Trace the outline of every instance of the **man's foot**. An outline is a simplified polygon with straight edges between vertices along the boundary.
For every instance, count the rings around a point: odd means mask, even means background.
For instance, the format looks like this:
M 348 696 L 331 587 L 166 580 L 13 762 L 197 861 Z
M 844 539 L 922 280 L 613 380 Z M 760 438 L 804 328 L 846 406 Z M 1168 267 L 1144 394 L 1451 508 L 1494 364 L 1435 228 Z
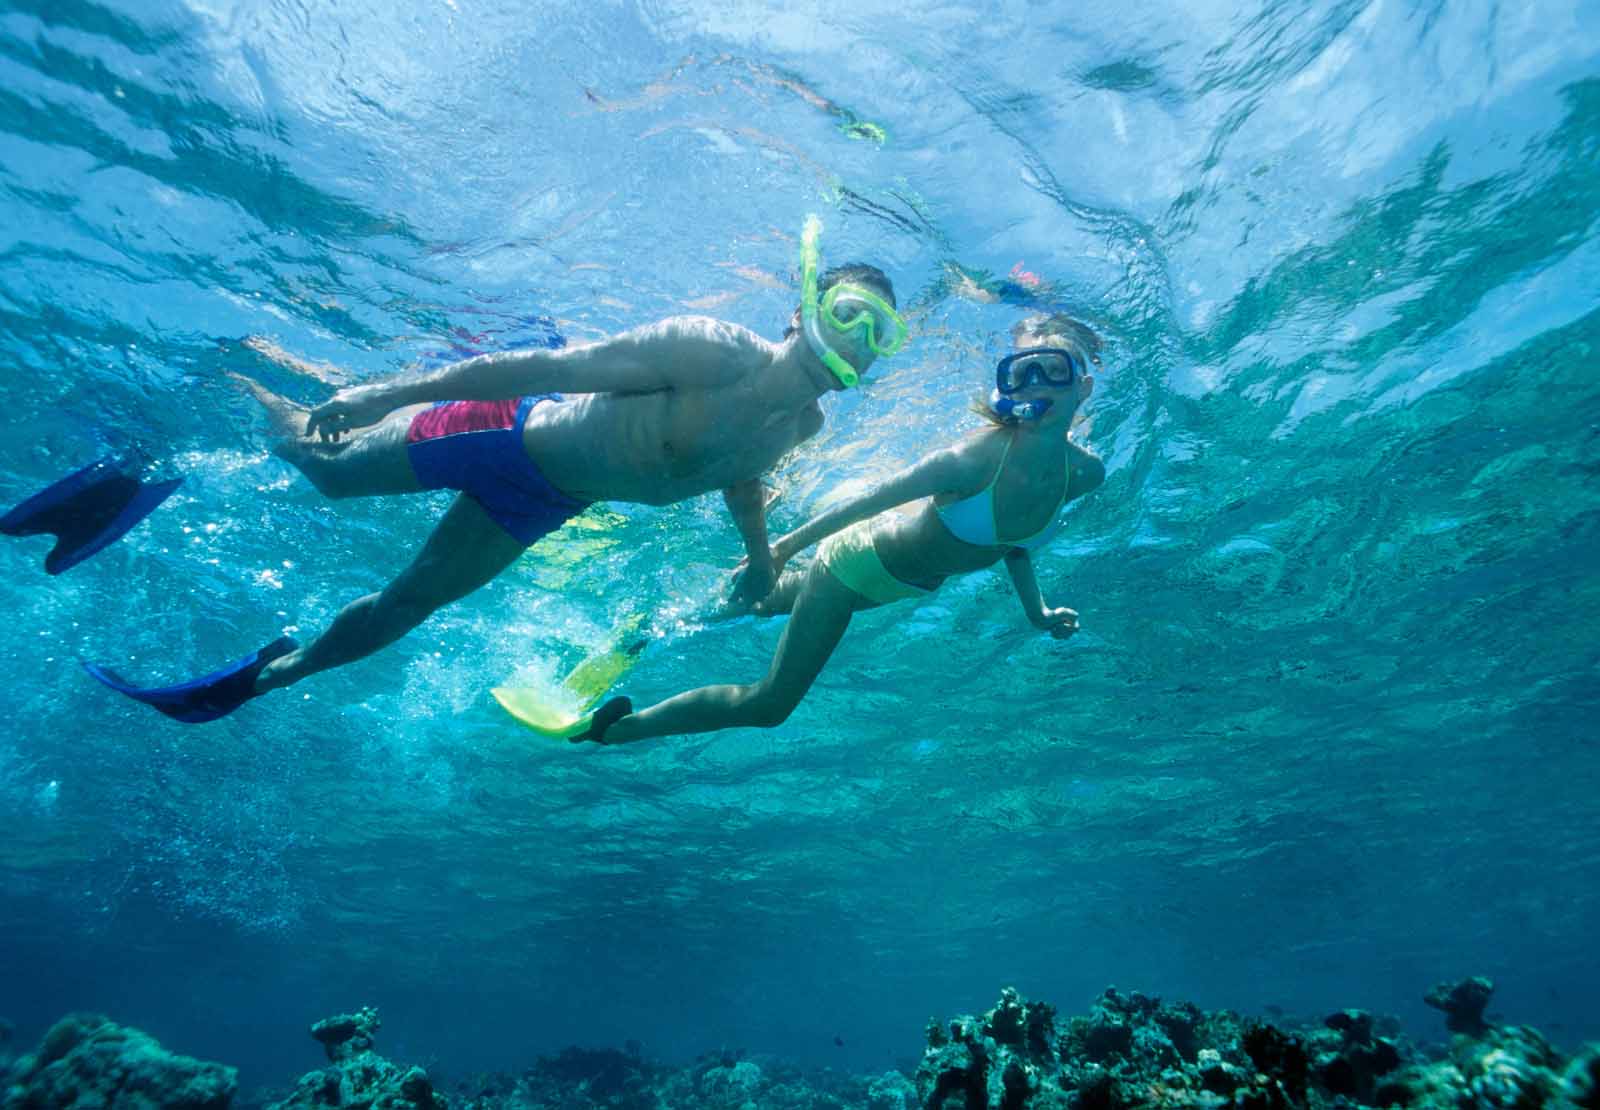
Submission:
M 290 651 L 274 655 L 255 674 L 252 680 L 252 696 L 259 696 L 273 690 L 287 686 L 306 676 L 299 671 L 301 662 L 307 650 L 296 643 Z
M 220 670 L 191 681 L 165 687 L 139 687 L 106 668 L 86 661 L 81 664 L 89 674 L 108 687 L 150 706 L 173 719 L 186 723 L 204 723 L 226 716 L 259 693 L 255 684 L 258 676 L 272 661 L 297 649 L 298 643 L 288 636 L 283 636 L 248 656 Z
M 590 741 L 602 744 L 606 743 L 604 737 L 607 730 L 620 719 L 633 713 L 631 699 L 625 695 L 609 699 L 591 716 L 588 729 L 570 738 L 570 742 L 575 743 Z
M 265 411 L 274 432 L 281 438 L 292 440 L 305 438 L 310 409 L 292 402 L 243 374 L 229 370 L 224 373 L 233 382 L 252 395 Z
M 243 340 L 243 346 L 279 366 L 298 375 L 316 380 L 337 389 L 352 383 L 349 373 L 330 363 L 314 363 L 294 355 L 284 349 L 275 342 L 263 336 L 250 336 Z

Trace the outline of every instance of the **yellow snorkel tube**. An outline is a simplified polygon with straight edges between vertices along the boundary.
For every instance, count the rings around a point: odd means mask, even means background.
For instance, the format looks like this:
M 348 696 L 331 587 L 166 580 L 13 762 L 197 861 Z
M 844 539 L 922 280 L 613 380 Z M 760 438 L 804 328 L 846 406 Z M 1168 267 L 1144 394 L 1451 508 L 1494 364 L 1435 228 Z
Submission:
M 875 356 L 888 357 L 898 352 L 904 345 L 908 332 L 907 326 L 894 307 L 871 290 L 855 283 L 841 282 L 832 285 L 819 304 L 818 283 L 820 217 L 808 215 L 803 226 L 801 249 L 802 300 L 801 309 L 803 335 L 813 352 L 842 385 L 854 388 L 860 381 L 860 372 L 828 342 L 821 327 L 824 320 L 830 328 L 846 334 L 862 330 L 868 348 Z

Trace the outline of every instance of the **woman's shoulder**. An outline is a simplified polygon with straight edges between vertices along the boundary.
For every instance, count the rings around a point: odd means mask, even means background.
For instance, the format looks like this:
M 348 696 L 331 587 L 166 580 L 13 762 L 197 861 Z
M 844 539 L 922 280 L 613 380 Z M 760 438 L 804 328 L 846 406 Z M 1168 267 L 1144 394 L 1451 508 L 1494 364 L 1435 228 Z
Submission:
M 976 457 L 991 458 L 997 461 L 1005 452 L 1015 435 L 1015 428 L 1009 425 L 985 424 L 972 430 L 959 442 L 959 446 L 966 448 Z
M 1091 491 L 1103 483 L 1106 471 L 1103 461 L 1096 453 L 1073 442 L 1069 439 L 1067 443 L 1068 456 L 1071 475 L 1070 481 L 1071 485 L 1070 495 L 1075 496 Z
M 942 504 L 972 496 L 988 486 L 997 474 L 1010 439 L 1010 428 L 987 426 L 972 431 L 942 451 L 947 458 L 950 487 L 938 497 L 936 503 Z

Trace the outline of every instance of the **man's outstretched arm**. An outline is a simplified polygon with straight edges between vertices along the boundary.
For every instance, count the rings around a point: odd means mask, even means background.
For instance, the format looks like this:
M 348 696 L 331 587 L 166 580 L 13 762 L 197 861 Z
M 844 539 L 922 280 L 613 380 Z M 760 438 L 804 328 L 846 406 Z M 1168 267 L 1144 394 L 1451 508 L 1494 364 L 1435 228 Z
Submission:
M 728 384 L 738 379 L 757 359 L 762 341 L 747 329 L 704 317 L 675 317 L 595 343 L 558 350 L 530 349 L 478 355 L 425 373 L 409 374 L 344 389 L 309 415 L 308 434 L 335 437 L 349 430 L 373 424 L 395 409 L 408 405 L 449 400 L 498 400 L 531 393 L 564 392 L 652 392 L 675 388 L 704 388 Z

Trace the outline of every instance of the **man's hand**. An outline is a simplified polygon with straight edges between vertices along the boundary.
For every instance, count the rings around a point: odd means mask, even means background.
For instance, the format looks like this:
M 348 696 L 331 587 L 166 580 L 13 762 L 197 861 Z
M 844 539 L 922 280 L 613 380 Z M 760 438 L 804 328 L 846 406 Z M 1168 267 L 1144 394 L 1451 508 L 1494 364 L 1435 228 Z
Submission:
M 1034 626 L 1049 633 L 1052 638 L 1065 640 L 1078 631 L 1078 612 L 1068 608 L 1052 608 L 1044 607 L 1038 616 L 1030 619 Z
M 342 435 L 378 422 L 396 407 L 389 390 L 382 385 L 368 384 L 341 389 L 333 398 L 313 410 L 308 419 L 306 436 L 317 436 L 325 440 L 336 440 Z
M 797 533 L 793 531 L 786 534 L 771 544 L 769 562 L 753 579 L 749 573 L 750 560 L 748 556 L 742 558 L 735 568 L 732 593 L 725 608 L 730 611 L 741 611 L 760 602 L 774 589 L 788 562 L 796 552 L 793 540 Z
M 766 597 L 777 583 L 780 566 L 769 552 L 769 558 L 753 562 L 746 558 L 735 572 L 732 592 L 725 609 L 733 611 L 745 611 Z
M 722 608 L 722 615 L 729 616 L 746 610 L 766 596 L 777 582 L 777 571 L 767 534 L 765 516 L 767 490 L 758 477 L 735 482 L 723 491 L 725 502 L 748 553 L 742 564 L 742 573 L 737 575 L 731 595 Z

